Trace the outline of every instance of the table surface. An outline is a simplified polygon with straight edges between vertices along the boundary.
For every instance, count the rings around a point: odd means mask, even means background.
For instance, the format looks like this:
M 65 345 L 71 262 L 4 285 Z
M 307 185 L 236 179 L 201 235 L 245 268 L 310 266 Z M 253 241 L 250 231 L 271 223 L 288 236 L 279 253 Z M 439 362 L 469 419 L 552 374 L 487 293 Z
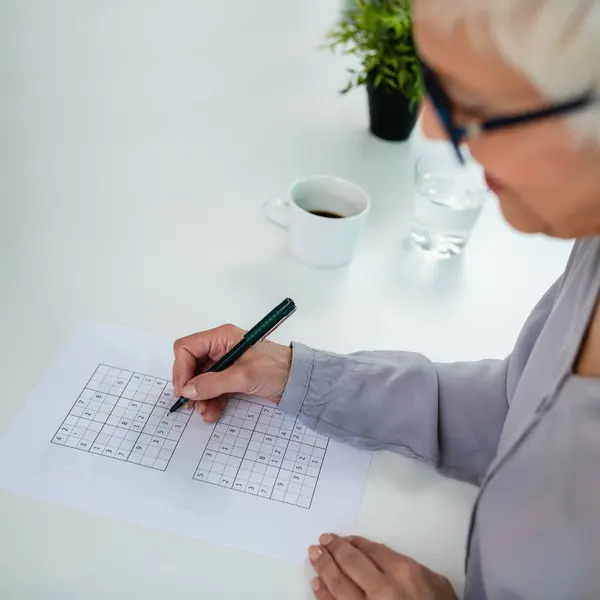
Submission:
M 4 0 L 0 5 L 0 69 L 4 85 L 0 100 L 0 198 L 1 352 L 0 371 L 3 387 L 0 430 L 5 430 L 34 385 L 79 324 L 92 319 L 178 336 L 228 321 L 247 326 L 287 295 L 295 299 L 301 310 L 274 337 L 342 352 L 363 349 L 411 349 L 442 361 L 502 356 L 508 353 L 532 305 L 563 269 L 571 244 L 516 234 L 504 224 L 494 202 L 487 205 L 463 257 L 442 263 L 431 262 L 407 248 L 404 241 L 413 198 L 412 169 L 414 154 L 428 150 L 418 132 L 409 144 L 387 144 L 368 135 L 364 91 L 341 97 L 336 92 L 345 83 L 344 59 L 319 51 L 322 35 L 338 12 L 337 0 L 304 0 L 300 2 L 176 0 L 75 1 Z M 0 597 L 15 599 L 192 598 L 307 598 L 306 570 L 242 551 L 220 547 L 0 492 Z M 380 540 L 442 572 L 461 588 L 465 535 L 475 489 L 443 478 L 420 464 L 386 453 L 375 455 L 355 532 Z M 261 203 L 284 193 L 295 178 L 316 173 L 334 174 L 354 180 L 370 193 L 374 207 L 355 261 L 347 268 L 331 271 L 309 269 L 289 256 L 282 232 L 264 221 Z

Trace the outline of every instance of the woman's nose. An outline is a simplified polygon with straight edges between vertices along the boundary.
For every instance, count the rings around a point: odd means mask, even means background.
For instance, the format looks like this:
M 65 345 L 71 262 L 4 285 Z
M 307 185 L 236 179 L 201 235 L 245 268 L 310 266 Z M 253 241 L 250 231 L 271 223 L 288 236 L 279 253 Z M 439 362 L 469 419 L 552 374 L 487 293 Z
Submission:
M 431 103 L 430 99 L 428 97 L 423 101 L 422 108 L 422 131 L 426 137 L 432 140 L 447 140 L 448 137 L 438 117 L 435 109 Z

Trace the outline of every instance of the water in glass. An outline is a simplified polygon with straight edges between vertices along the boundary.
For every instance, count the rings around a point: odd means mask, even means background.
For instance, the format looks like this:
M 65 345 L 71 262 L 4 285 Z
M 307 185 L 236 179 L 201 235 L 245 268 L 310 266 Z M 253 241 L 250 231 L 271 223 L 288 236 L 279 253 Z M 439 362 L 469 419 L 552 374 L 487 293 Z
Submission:
M 413 243 L 428 254 L 438 258 L 447 258 L 461 252 L 468 240 L 474 225 L 481 211 L 488 193 L 484 183 L 481 167 L 473 163 L 463 167 L 458 166 L 449 159 L 435 158 L 422 158 L 416 164 L 416 187 L 415 210 L 410 235 Z

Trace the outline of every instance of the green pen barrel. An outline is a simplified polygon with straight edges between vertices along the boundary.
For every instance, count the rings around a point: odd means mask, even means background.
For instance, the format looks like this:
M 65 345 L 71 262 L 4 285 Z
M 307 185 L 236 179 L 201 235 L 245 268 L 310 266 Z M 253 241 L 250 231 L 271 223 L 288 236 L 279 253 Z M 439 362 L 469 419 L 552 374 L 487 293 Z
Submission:
M 274 329 L 292 314 L 296 309 L 296 305 L 292 300 L 288 298 L 275 308 L 255 326 L 246 333 L 241 341 L 235 346 L 221 359 L 208 369 L 208 372 L 219 372 L 229 367 L 252 346 L 264 338 Z
M 215 363 L 212 367 L 208 369 L 208 372 L 219 372 L 224 370 L 230 366 L 241 356 L 242 356 L 251 345 L 244 337 L 241 341 L 228 352 L 225 356 Z
M 293 300 L 288 298 L 275 308 L 244 336 L 245 340 L 252 345 L 256 343 L 265 337 L 283 321 L 289 317 L 296 310 L 296 306 Z

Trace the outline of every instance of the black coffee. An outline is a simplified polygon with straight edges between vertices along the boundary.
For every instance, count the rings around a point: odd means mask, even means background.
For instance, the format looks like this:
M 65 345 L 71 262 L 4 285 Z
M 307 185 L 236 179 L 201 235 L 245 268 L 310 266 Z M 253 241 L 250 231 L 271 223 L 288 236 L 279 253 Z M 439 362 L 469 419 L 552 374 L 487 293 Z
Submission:
M 311 210 L 310 213 L 317 216 L 328 218 L 336 219 L 343 218 L 343 215 L 338 214 L 330 211 L 324 210 Z

